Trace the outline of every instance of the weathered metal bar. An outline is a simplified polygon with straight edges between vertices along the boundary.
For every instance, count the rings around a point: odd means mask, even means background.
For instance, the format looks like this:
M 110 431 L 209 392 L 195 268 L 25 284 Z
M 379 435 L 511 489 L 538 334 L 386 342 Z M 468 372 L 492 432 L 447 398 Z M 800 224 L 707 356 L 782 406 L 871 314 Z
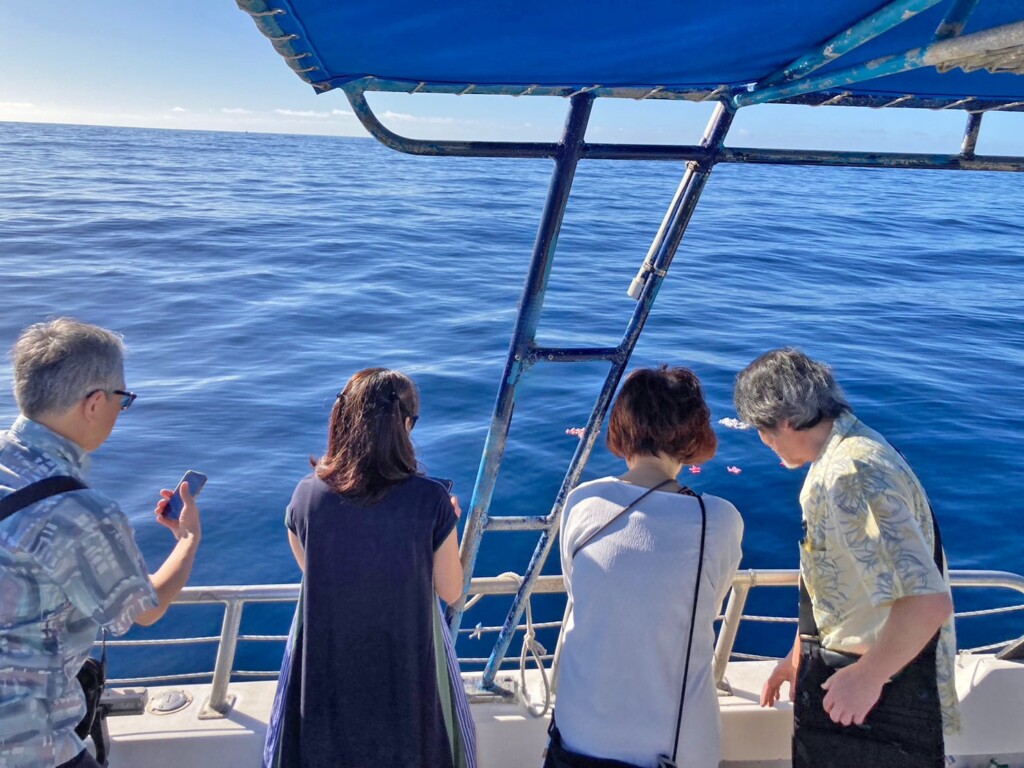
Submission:
M 750 588 L 748 584 L 737 584 L 735 582 L 730 592 L 724 616 L 715 645 L 713 669 L 715 682 L 722 682 L 731 654 L 742 618 Z
M 962 32 L 967 20 L 977 3 L 977 0 L 955 0 L 935 33 L 935 40 L 943 40 L 959 36 Z
M 553 158 L 559 154 L 561 145 L 557 143 L 528 142 L 436 141 L 409 138 L 393 132 L 381 123 L 365 99 L 365 90 L 357 83 L 349 83 L 343 89 L 357 118 L 367 131 L 382 144 L 394 150 L 416 155 L 441 156 L 507 157 L 526 158 Z
M 1024 40 L 1024 22 L 1017 22 L 963 36 L 939 41 L 901 53 L 882 57 L 842 70 L 800 80 L 736 94 L 732 100 L 735 107 L 739 107 L 771 102 L 805 93 L 824 91 L 929 66 L 939 67 L 949 62 L 978 55 L 982 52 L 996 50 L 1021 45 Z
M 850 27 L 821 46 L 810 51 L 781 69 L 759 82 L 757 87 L 765 87 L 801 78 L 892 29 L 910 18 L 942 1 L 940 0 L 897 0 L 892 2 Z
M 835 152 L 774 149 L 725 148 L 715 162 L 763 164 L 850 167 L 881 167 L 917 169 L 1024 172 L 1024 156 L 978 156 L 966 158 L 958 154 L 948 155 L 932 155 L 916 153 L 895 153 L 839 151 Z
M 585 362 L 614 360 L 622 353 L 618 347 L 600 348 L 560 348 L 534 347 L 529 355 L 529 362 L 545 361 L 554 362 Z
M 726 148 L 714 161 L 719 162 L 854 167 L 891 167 L 954 170 L 1024 171 L 1024 157 L 966 157 L 962 155 L 929 155 L 914 153 L 883 153 L 850 151 L 776 150 L 752 148 Z M 555 156 L 560 145 L 555 143 L 479 142 L 429 141 L 409 138 L 394 133 L 381 124 L 366 102 L 362 91 L 350 86 L 345 92 L 362 124 L 376 139 L 390 148 L 410 154 L 429 156 L 497 157 L 536 159 Z M 689 161 L 706 162 L 710 156 L 708 150 L 697 145 L 664 145 L 584 143 L 581 148 L 581 158 L 608 160 Z M 818 94 L 803 94 L 794 98 L 806 98 Z M 923 106 L 936 107 L 930 102 Z
M 573 97 L 551 180 L 547 199 L 534 245 L 531 263 L 522 295 L 505 367 L 499 388 L 472 497 L 471 508 L 461 547 L 461 556 L 467 588 L 472 576 L 511 422 L 518 382 L 534 341 L 561 225 L 584 140 L 594 98 L 592 94 L 586 93 Z M 464 596 L 451 610 L 450 623 L 454 632 L 459 628 L 465 602 Z
M 518 531 L 543 530 L 550 526 L 550 521 L 547 515 L 541 516 L 488 516 L 485 526 L 487 531 Z
M 966 129 L 961 148 L 961 157 L 967 160 L 973 160 L 975 157 L 975 151 L 980 132 L 983 114 L 979 113 L 971 113 L 969 115 Z
M 232 701 L 227 692 L 227 688 L 233 666 L 244 603 L 241 599 L 228 599 L 225 606 L 221 637 L 217 652 L 210 696 L 203 710 L 202 715 L 209 718 L 225 715 L 230 708 Z
M 576 486 L 593 446 L 609 405 L 652 307 L 667 270 L 673 258 L 714 164 L 712 158 L 702 163 L 690 163 L 684 176 L 686 187 L 682 201 L 672 219 L 650 276 L 646 281 L 620 346 L 623 353 L 612 365 L 587 424 L 584 435 L 571 461 L 549 516 L 550 524 L 541 534 L 525 573 L 522 584 L 514 598 L 508 614 L 482 675 L 482 685 L 486 688 L 492 687 L 496 676 L 536 581 L 551 549 L 568 492 Z M 732 109 L 720 103 L 711 117 L 701 142 L 703 148 L 710 150 L 711 158 L 721 149 L 734 116 Z

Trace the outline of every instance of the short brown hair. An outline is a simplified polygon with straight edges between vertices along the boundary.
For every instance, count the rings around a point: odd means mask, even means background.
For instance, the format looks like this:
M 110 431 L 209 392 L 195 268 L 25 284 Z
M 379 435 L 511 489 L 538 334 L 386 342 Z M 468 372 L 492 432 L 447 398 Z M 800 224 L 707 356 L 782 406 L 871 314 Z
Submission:
M 619 458 L 663 454 L 685 463 L 700 463 L 714 456 L 717 446 L 717 439 L 710 422 L 710 413 L 699 379 L 688 368 L 663 365 L 658 368 L 637 369 L 628 375 L 611 410 L 607 440 L 609 449 Z
M 327 453 L 318 460 L 313 460 L 317 476 L 335 491 L 369 503 L 379 501 L 389 489 L 418 472 L 418 466 L 406 419 L 417 419 L 419 412 L 419 396 L 413 381 L 400 372 L 381 368 L 368 368 L 353 375 L 337 398 L 330 419 Z

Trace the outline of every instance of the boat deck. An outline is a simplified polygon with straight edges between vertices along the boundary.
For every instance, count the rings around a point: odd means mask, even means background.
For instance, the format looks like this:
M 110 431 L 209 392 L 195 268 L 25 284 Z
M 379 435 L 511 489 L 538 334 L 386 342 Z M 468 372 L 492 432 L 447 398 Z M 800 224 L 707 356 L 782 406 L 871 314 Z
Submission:
M 182 765 L 243 767 L 260 765 L 264 736 L 276 685 L 274 681 L 232 683 L 229 690 L 236 700 L 224 718 L 202 719 L 200 710 L 210 695 L 210 684 L 147 688 L 150 702 L 171 689 L 191 694 L 191 704 L 176 712 L 109 717 L 108 724 L 113 743 L 110 768 L 145 765 L 149 768 L 178 768 Z M 1007 713 L 1024 711 L 1024 664 L 980 654 L 961 654 L 958 660 L 957 686 L 962 702 L 964 734 L 947 739 L 947 751 L 956 757 L 956 767 L 989 768 L 990 760 L 1012 765 L 1024 765 L 1024 728 L 1012 728 Z M 723 767 L 742 768 L 788 766 L 791 707 L 787 701 L 769 710 L 758 706 L 759 691 L 774 662 L 742 661 L 729 663 L 725 675 L 732 694 L 719 696 L 723 729 Z M 540 765 L 549 717 L 533 717 L 519 701 L 493 699 L 473 702 L 481 768 L 522 768 Z M 540 676 L 531 669 L 526 677 L 533 698 L 542 697 Z M 518 683 L 519 673 L 502 675 L 501 682 L 509 685 Z M 468 674 L 467 685 L 473 689 L 477 675 Z

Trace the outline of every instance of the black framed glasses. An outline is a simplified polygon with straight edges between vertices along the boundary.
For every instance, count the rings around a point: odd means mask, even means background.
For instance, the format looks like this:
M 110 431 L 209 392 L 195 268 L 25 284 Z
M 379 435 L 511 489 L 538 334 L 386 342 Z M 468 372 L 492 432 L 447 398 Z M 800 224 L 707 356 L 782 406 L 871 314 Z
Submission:
M 138 397 L 137 393 L 118 389 L 108 391 L 112 394 L 117 395 L 121 397 L 120 406 L 121 411 L 127 410 Z M 87 398 L 98 392 L 106 392 L 107 390 L 97 389 L 89 392 L 85 397 Z

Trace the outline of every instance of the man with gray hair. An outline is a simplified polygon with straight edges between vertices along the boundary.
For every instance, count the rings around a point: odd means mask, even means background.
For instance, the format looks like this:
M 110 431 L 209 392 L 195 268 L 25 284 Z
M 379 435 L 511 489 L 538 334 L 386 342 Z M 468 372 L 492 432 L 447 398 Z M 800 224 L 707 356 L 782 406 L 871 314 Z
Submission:
M 107 440 L 120 414 L 137 398 L 125 388 L 122 339 L 110 331 L 65 317 L 26 328 L 13 347 L 14 393 L 21 413 L 8 432 L 0 434 L 0 505 L 6 516 L 0 519 L 0 766 L 7 768 L 99 767 L 74 731 L 87 707 L 76 673 L 86 659 L 100 628 L 122 635 L 134 623 L 150 625 L 160 618 L 188 580 L 201 535 L 199 511 L 186 487 L 181 490 L 185 507 L 176 521 L 163 516 L 171 491 L 164 491 L 154 510 L 158 521 L 173 532 L 177 544 L 157 573 L 149 576 L 128 519 L 115 502 L 84 484 L 92 452 Z
M 951 600 L 938 528 L 924 490 L 907 462 L 880 434 L 861 422 L 852 412 L 829 367 L 790 347 L 764 353 L 737 376 L 734 400 L 740 418 L 757 428 L 761 438 L 791 470 L 811 464 L 800 495 L 805 534 L 800 553 L 801 587 L 800 623 L 794 648 L 777 665 L 763 687 L 761 706 L 774 706 L 785 682 L 794 705 L 793 765 L 797 768 L 852 768 L 886 766 L 941 768 L 945 765 L 943 734 L 959 730 L 959 713 L 954 681 L 955 642 Z

